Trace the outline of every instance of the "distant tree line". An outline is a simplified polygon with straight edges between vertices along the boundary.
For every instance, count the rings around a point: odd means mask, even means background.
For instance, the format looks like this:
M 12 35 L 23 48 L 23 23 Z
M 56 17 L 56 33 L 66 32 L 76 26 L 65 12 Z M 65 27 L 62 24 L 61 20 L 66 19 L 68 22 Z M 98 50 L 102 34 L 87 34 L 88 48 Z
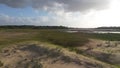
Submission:
M 5 26 L 0 26 L 0 28 L 9 29 L 68 29 L 68 27 L 62 26 L 39 26 L 27 25 L 3 25 Z
M 96 29 L 120 29 L 120 27 L 99 27 Z

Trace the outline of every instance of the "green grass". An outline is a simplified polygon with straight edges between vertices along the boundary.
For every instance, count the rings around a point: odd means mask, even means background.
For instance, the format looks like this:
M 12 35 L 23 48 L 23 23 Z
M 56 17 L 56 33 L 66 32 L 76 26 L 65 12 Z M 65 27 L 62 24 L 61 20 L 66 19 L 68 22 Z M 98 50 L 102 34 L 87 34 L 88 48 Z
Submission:
M 81 34 L 71 33 L 61 32 L 57 30 L 53 29 L 4 29 L 6 30 L 2 29 L 0 31 L 0 49 L 1 49 L 9 45 L 10 44 L 11 44 L 27 41 L 38 41 L 47 42 L 59 45 L 64 47 L 79 46 L 84 45 L 87 41 L 88 43 L 88 39 L 84 36 Z
M 60 45 L 66 47 L 79 46 L 81 46 L 88 42 L 88 40 L 84 35 L 84 37 L 79 34 L 71 33 L 62 32 L 58 31 L 42 31 L 39 35 L 39 36 L 41 40 L 50 42 L 54 44 Z
M 115 68 L 120 68 L 120 65 L 115 65 L 114 64 Z
M 108 33 L 106 34 L 88 34 L 89 38 L 93 38 L 98 39 L 111 41 L 120 41 L 120 34 L 116 34 Z
M 27 41 L 40 41 L 52 43 L 58 45 L 65 47 L 72 47 L 81 46 L 88 42 L 90 40 L 87 40 L 92 38 L 95 39 L 99 39 L 113 41 L 120 41 L 120 34 L 93 34 L 77 33 L 70 33 L 59 31 L 55 29 L 0 29 L 0 51 L 2 47 L 3 48 L 9 45 L 10 44 L 11 44 Z

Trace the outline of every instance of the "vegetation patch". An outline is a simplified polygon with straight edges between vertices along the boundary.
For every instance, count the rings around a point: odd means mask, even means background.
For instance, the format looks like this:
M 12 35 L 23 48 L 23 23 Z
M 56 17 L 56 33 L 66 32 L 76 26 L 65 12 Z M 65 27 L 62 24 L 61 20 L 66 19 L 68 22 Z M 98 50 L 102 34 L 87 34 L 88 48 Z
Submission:
M 0 60 L 0 68 L 1 66 L 2 68 L 3 64 Z
M 120 34 L 107 33 L 105 34 L 94 33 L 92 34 L 88 34 L 86 35 L 90 38 L 100 39 L 102 40 L 115 41 L 120 41 Z
M 44 31 L 42 32 L 41 32 L 39 36 L 41 40 L 50 42 L 54 44 L 60 45 L 66 47 L 80 46 L 81 46 L 88 42 L 88 37 L 87 39 L 84 35 L 84 37 L 79 34 L 73 33 L 69 33 L 57 31 Z

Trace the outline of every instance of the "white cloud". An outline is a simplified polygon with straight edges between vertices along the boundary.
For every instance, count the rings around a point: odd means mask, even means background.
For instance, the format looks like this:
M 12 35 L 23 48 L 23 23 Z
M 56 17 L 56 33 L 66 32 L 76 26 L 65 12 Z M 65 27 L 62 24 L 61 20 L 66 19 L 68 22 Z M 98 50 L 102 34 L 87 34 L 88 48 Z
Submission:
M 62 12 L 56 12 L 56 14 L 52 13 L 54 14 L 50 13 L 50 15 L 54 15 L 49 17 L 50 16 L 44 16 L 30 17 L 16 17 L 10 16 L 3 14 L 0 15 L 0 24 L 3 25 L 48 25 L 53 26 L 51 25 L 57 26 L 58 25 L 71 26 L 75 26 L 79 24 L 81 19 L 79 18 L 81 18 L 80 13 L 71 13 L 67 13 L 60 11 Z M 78 14 L 80 15 L 78 16 L 77 14 Z

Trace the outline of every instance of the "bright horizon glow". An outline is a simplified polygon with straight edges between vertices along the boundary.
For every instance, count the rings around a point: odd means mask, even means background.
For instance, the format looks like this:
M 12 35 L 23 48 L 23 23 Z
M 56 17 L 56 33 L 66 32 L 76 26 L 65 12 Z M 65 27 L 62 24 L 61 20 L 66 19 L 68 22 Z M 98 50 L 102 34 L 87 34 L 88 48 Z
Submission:
M 92 11 L 85 15 L 84 16 L 83 21 L 82 22 L 86 23 L 89 28 L 90 27 L 95 27 L 108 26 L 120 26 L 120 1 L 118 0 L 111 0 L 111 2 L 108 9 L 106 9 L 98 11 Z M 84 26 L 82 27 L 86 27 L 85 26 L 87 25 Z

